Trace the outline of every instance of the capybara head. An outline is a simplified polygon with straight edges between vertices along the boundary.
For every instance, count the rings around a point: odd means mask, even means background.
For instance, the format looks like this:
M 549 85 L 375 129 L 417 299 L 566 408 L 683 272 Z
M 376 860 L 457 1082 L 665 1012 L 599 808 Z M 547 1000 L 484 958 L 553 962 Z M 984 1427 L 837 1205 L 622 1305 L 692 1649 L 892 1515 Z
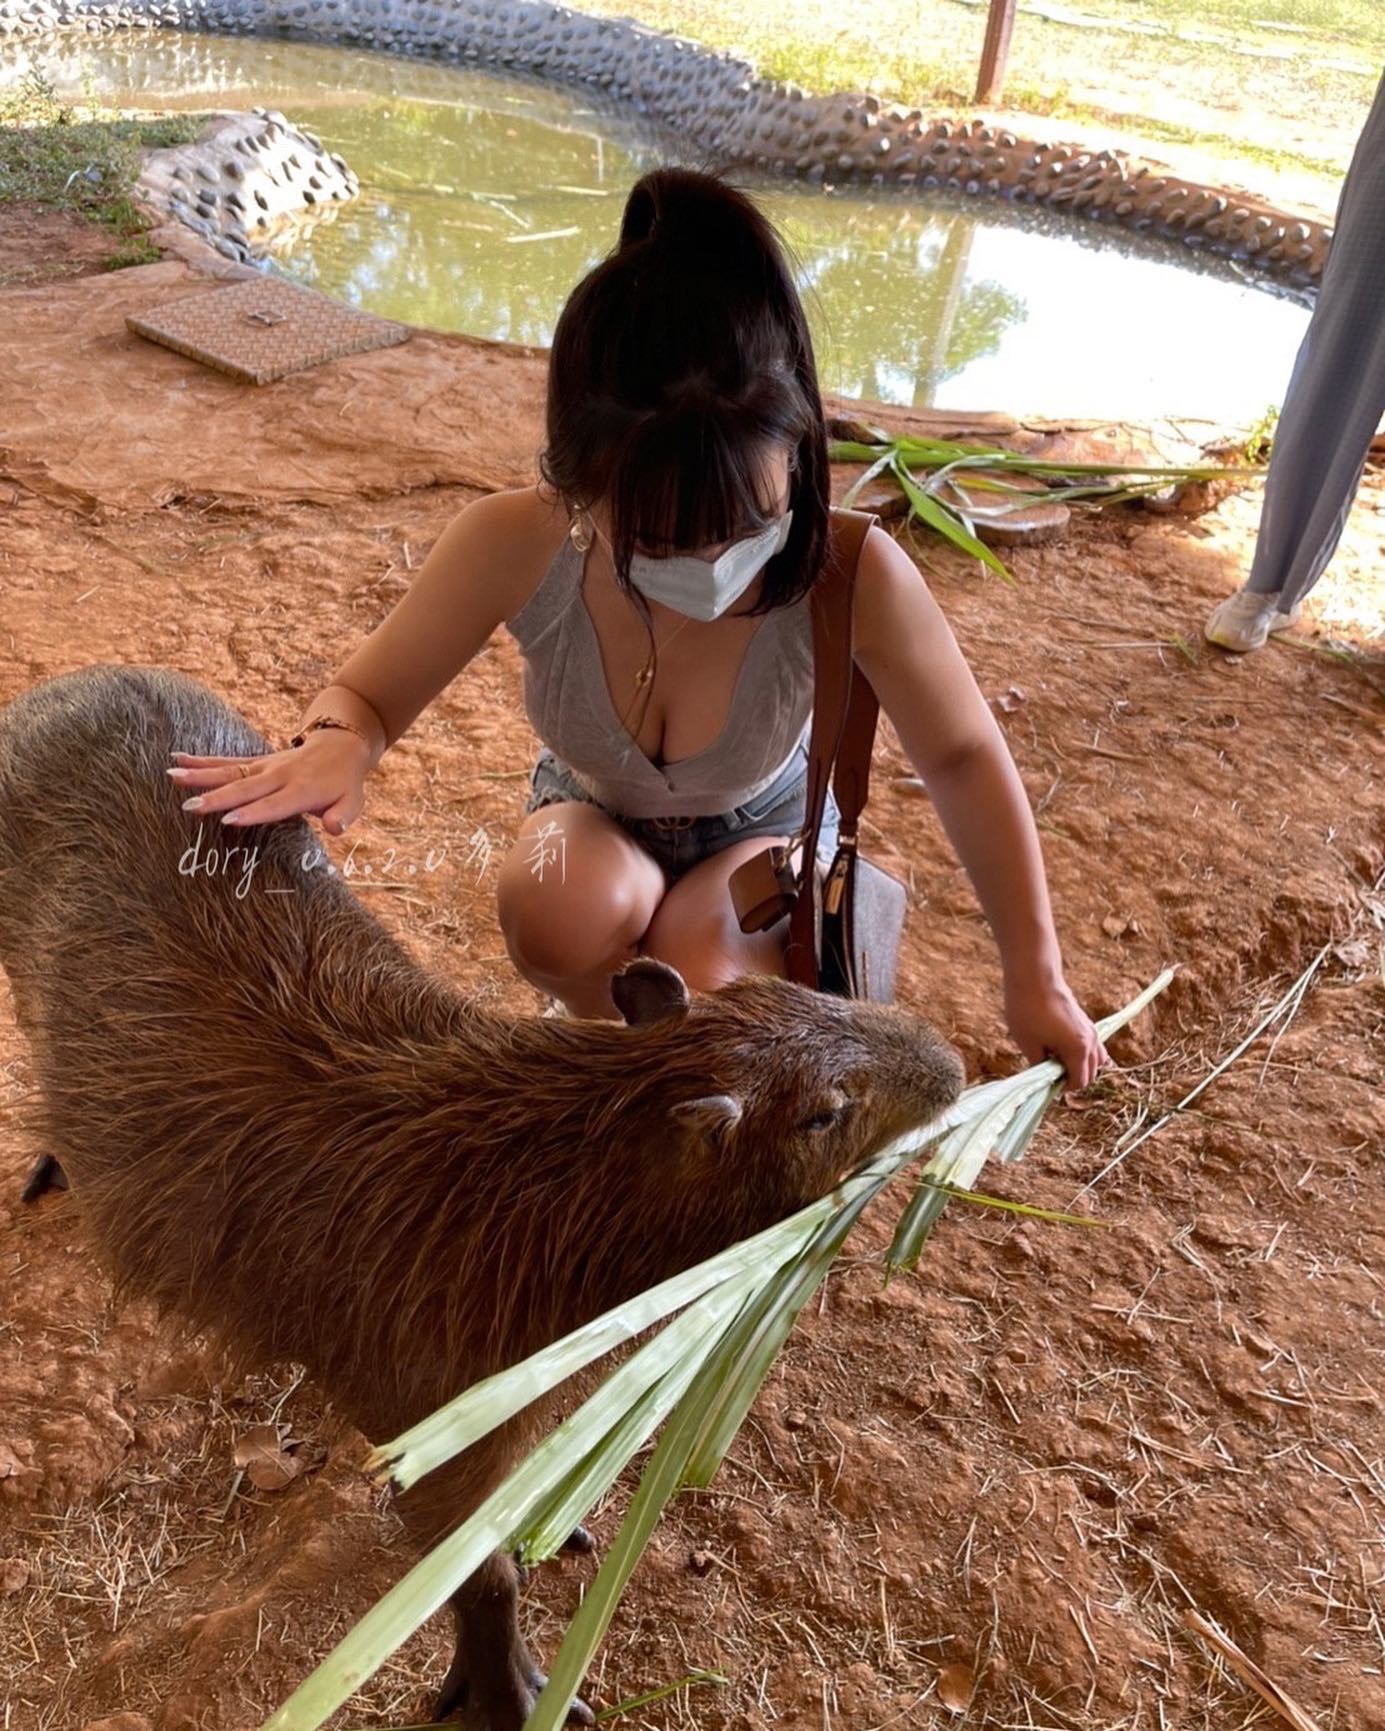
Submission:
M 929 1122 L 958 1098 L 965 1079 L 960 1057 L 925 1019 L 899 1009 L 817 992 L 775 976 L 747 975 L 710 994 L 691 996 L 678 972 L 651 958 L 629 964 L 612 982 L 613 997 L 629 1024 L 657 1029 L 666 1049 L 664 1101 L 677 1181 L 693 1185 L 725 1183 L 728 1174 L 751 1173 L 766 1192 L 777 1191 L 787 1204 L 813 1198 L 901 1131 Z

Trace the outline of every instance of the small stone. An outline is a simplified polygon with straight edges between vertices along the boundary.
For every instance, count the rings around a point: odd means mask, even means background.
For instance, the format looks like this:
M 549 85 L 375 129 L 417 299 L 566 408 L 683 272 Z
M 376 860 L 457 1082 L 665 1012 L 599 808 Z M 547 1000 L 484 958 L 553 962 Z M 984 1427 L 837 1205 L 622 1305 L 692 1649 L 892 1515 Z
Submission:
M 711 1553 L 705 1550 L 698 1549 L 690 1553 L 688 1566 L 693 1573 L 700 1577 L 705 1577 L 713 1568 L 715 1560 Z
M 802 1409 L 792 1409 L 784 1414 L 783 1421 L 785 1429 L 792 1431 L 799 1431 L 805 1429 L 809 1422 L 808 1415 Z

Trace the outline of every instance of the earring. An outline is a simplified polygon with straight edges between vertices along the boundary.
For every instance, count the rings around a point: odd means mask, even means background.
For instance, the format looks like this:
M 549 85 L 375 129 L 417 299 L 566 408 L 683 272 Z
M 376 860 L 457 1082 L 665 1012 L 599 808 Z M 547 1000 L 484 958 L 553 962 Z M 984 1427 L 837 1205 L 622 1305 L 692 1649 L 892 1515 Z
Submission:
M 584 512 L 579 511 L 574 514 L 569 533 L 570 539 L 575 549 L 581 553 L 587 552 L 593 543 L 594 527 L 589 516 Z

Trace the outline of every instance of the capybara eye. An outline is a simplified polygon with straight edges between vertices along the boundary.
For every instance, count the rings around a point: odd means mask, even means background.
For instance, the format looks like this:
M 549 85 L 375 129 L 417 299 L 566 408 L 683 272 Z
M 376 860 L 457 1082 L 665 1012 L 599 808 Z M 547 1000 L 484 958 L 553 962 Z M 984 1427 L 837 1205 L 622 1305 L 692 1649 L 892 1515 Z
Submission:
M 801 1122 L 799 1128 L 802 1133 L 816 1133 L 838 1124 L 857 1102 L 840 1090 L 834 1089 L 830 1097 L 820 1106 L 819 1110 Z

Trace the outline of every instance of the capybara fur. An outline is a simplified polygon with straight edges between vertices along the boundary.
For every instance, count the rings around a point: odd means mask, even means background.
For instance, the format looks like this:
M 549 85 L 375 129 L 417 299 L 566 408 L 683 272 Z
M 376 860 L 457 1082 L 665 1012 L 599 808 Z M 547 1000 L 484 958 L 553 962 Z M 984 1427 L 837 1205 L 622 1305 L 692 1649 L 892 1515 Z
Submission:
M 242 829 L 187 813 L 168 769 L 173 751 L 244 758 L 273 748 L 208 687 L 169 668 L 97 665 L 47 679 L 0 710 L 0 955 L 34 1059 L 38 1181 L 69 1179 L 77 1208 L 117 1286 L 210 1335 L 243 1366 L 295 1361 L 371 1440 L 385 1442 L 475 1381 L 816 1198 L 888 1138 L 949 1106 L 963 1083 L 959 1058 L 923 1020 L 893 1007 L 847 1001 L 763 975 L 690 997 L 677 973 L 651 957 L 633 961 L 612 986 L 625 1022 L 512 1017 L 480 1007 L 419 964 L 326 864 L 304 817 Z M 485 1731 L 519 1731 L 543 1679 L 518 1632 L 516 1566 L 499 1552 L 456 1594 L 457 1651 L 436 1706 Z M 419 1543 L 430 1543 L 469 1514 L 553 1419 L 551 1400 L 529 1410 L 403 1495 L 399 1509 Z

